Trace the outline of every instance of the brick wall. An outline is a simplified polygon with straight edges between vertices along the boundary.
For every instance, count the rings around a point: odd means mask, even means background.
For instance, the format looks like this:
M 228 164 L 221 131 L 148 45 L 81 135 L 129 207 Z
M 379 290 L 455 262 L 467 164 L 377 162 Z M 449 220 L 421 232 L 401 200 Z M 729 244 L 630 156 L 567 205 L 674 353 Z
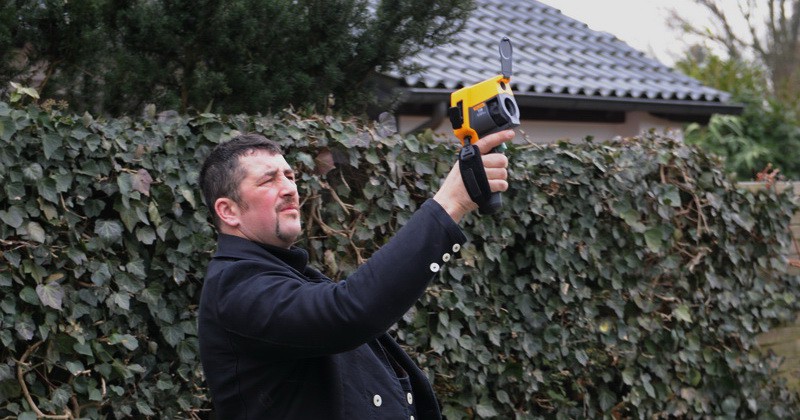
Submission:
M 766 349 L 771 350 L 784 359 L 779 370 L 787 380 L 791 389 L 800 392 L 800 317 L 792 323 L 759 336 L 758 341 L 759 345 Z M 800 274 L 800 210 L 792 218 L 790 227 L 794 241 L 790 248 L 785 251 L 790 273 L 795 276 Z M 788 190 L 798 199 L 800 199 L 800 182 L 780 182 L 773 185 L 780 192 Z M 738 184 L 740 187 L 755 191 L 766 188 L 766 184 L 759 182 L 746 182 Z

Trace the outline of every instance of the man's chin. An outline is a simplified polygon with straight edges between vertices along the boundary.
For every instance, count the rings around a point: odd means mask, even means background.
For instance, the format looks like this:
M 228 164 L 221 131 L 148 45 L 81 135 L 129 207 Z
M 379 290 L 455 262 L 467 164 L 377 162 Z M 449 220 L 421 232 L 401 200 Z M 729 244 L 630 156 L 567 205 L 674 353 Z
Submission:
M 279 239 L 280 239 L 286 243 L 294 244 L 298 240 L 302 232 L 301 226 L 299 224 L 295 227 L 288 228 L 290 227 L 283 228 L 279 227 L 276 232 Z

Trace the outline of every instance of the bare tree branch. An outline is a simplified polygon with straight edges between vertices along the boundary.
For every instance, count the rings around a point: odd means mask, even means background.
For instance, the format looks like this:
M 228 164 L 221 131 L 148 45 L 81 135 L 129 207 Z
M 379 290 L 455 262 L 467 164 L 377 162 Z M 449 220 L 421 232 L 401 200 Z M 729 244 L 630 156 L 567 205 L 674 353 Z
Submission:
M 703 27 L 680 16 L 680 12 L 674 10 L 671 14 L 672 26 L 681 28 L 686 34 L 695 35 L 724 49 L 730 59 L 737 60 L 747 57 L 752 57 L 763 64 L 769 77 L 770 86 L 776 99 L 794 104 L 800 96 L 800 0 L 750 0 L 737 2 L 738 10 L 746 25 L 746 31 L 737 32 L 730 9 L 724 9 L 722 0 L 693 0 L 696 4 L 708 11 L 714 23 L 714 27 Z
M 61 415 L 47 414 L 43 413 L 38 407 L 34 401 L 29 391 L 24 377 L 27 360 L 38 347 L 44 343 L 43 341 L 39 341 L 28 348 L 17 362 L 17 379 L 23 394 L 30 407 L 36 414 L 37 418 L 56 419 L 73 419 L 74 417 L 69 409 L 65 408 L 65 414 Z

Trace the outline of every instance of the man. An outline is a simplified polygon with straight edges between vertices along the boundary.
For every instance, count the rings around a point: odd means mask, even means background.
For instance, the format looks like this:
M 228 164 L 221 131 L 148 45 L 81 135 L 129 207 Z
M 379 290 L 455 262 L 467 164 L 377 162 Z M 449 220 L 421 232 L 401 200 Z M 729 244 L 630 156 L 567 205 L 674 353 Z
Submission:
M 308 253 L 293 245 L 301 233 L 300 204 L 294 173 L 276 144 L 261 136 L 248 134 L 217 146 L 201 168 L 200 185 L 219 233 L 217 251 L 209 265 L 201 297 L 199 320 L 200 356 L 218 419 L 226 420 L 247 419 L 441 419 L 438 403 L 426 376 L 386 332 L 414 305 L 441 266 L 458 252 L 465 239 L 456 222 L 476 207 L 464 187 L 458 165 L 454 166 L 433 198 L 425 202 L 393 238 L 347 279 L 335 283 L 308 265 Z M 482 158 L 491 191 L 507 190 L 507 158 L 500 154 L 488 154 Z M 477 143 L 483 154 L 515 136 L 512 130 L 486 136 Z

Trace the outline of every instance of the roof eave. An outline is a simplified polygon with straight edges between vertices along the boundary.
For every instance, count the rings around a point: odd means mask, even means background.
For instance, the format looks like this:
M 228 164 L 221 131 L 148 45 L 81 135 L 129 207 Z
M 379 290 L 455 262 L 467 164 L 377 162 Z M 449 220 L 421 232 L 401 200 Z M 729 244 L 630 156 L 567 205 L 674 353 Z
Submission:
M 617 111 L 641 111 L 659 114 L 707 116 L 715 114 L 727 114 L 738 115 L 742 113 L 744 106 L 739 103 L 733 103 L 687 100 L 650 99 L 623 97 L 587 96 L 560 94 L 515 93 L 515 98 L 519 107 L 529 107 L 563 109 Z M 436 103 L 449 100 L 452 90 L 437 88 L 403 88 L 404 92 L 402 103 Z

